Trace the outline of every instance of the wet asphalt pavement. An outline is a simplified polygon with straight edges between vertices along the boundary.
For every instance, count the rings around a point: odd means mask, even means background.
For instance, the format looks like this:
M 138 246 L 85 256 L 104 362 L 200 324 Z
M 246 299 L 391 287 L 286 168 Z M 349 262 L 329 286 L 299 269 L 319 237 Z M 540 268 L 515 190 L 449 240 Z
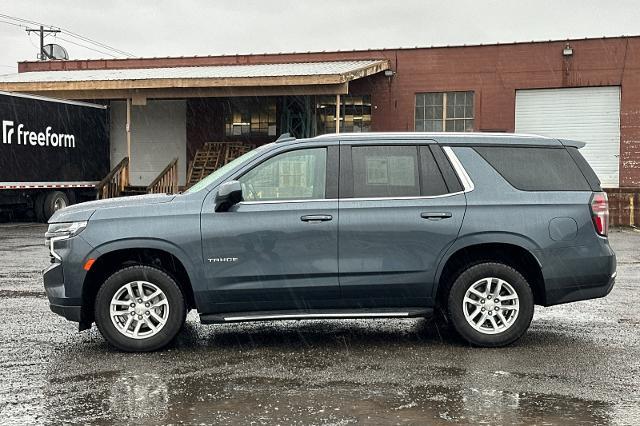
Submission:
M 152 354 L 123 354 L 108 346 L 95 328 L 78 334 L 76 325 L 50 312 L 39 272 L 50 262 L 43 241 L 44 226 L 31 224 L 0 224 L 0 424 L 121 423 L 152 424 L 475 424 L 640 424 L 640 231 L 614 231 L 610 238 L 618 256 L 617 286 L 607 298 L 537 310 L 530 331 L 512 347 L 497 349 L 470 348 L 444 327 L 422 320 L 381 320 L 295 321 L 202 326 L 192 311 L 185 328 L 172 348 Z

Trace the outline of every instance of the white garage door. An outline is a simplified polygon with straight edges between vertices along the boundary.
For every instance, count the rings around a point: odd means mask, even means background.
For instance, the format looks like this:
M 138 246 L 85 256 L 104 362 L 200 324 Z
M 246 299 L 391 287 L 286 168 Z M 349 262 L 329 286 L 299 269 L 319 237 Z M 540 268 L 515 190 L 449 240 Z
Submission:
M 186 100 L 155 100 L 149 102 L 144 106 L 133 106 L 131 120 L 131 153 L 130 176 L 131 185 L 142 186 L 148 185 L 174 158 L 178 158 L 178 169 L 179 185 L 184 185 L 186 180 Z M 126 126 L 126 103 L 122 101 L 111 102 L 111 127 L 110 131 L 111 151 L 111 163 L 113 167 L 127 155 Z
M 515 130 L 519 133 L 527 133 L 585 142 L 586 146 L 579 150 L 600 178 L 603 187 L 619 187 L 620 117 L 620 87 L 608 87 L 526 90 L 516 90 Z

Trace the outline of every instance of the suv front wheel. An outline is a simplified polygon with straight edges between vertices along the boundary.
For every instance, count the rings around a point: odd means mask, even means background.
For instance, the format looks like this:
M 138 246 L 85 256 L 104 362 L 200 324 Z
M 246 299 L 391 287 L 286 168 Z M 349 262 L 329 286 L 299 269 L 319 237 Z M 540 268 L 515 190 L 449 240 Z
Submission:
M 183 295 L 175 280 L 161 270 L 149 266 L 137 265 L 124 268 L 110 276 L 101 287 L 96 297 L 95 306 L 95 320 L 99 330 L 109 343 L 121 350 L 132 352 L 152 351 L 162 348 L 172 341 L 183 326 L 187 314 Z
M 462 337 L 473 345 L 487 347 L 496 347 L 508 345 L 520 338 L 527 330 L 533 317 L 534 307 L 534 302 L 531 288 L 523 276 L 513 268 L 504 264 L 491 262 L 478 264 L 470 267 L 459 275 L 450 289 L 447 306 L 449 317 L 455 329 Z

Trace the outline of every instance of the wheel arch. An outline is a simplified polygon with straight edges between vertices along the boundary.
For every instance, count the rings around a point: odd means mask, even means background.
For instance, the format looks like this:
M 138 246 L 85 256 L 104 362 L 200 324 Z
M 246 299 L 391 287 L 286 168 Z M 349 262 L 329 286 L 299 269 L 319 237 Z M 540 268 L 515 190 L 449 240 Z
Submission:
M 144 239 L 142 240 L 123 240 L 110 243 L 99 247 L 90 254 L 86 259 L 96 259 L 89 270 L 85 275 L 82 288 L 82 326 L 88 327 L 93 321 L 93 306 L 98 290 L 107 278 L 118 270 L 126 266 L 135 264 L 151 266 L 160 269 L 169 275 L 176 281 L 183 292 L 188 309 L 197 308 L 197 301 L 193 285 L 198 279 L 193 265 L 184 254 L 170 243 L 159 240 Z
M 508 264 L 520 272 L 530 284 L 534 297 L 535 304 L 544 305 L 546 299 L 544 279 L 541 263 L 535 253 L 540 248 L 535 242 L 528 238 L 520 235 L 507 233 L 485 233 L 466 236 L 456 241 L 447 251 L 439 264 L 434 281 L 436 284 L 433 297 L 437 304 L 441 303 L 448 293 L 449 287 L 460 273 L 471 265 L 491 261 Z

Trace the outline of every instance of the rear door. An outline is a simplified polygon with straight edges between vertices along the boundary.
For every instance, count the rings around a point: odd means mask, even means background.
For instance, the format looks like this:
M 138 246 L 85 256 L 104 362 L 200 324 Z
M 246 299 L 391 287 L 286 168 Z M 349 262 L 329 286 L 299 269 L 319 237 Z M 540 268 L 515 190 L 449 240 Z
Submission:
M 341 142 L 340 166 L 339 239 L 339 279 L 343 299 L 348 305 L 364 307 L 429 306 L 438 260 L 458 235 L 466 207 L 466 200 L 462 186 L 441 148 L 437 144 L 419 143 L 414 141 L 388 140 L 373 144 Z

